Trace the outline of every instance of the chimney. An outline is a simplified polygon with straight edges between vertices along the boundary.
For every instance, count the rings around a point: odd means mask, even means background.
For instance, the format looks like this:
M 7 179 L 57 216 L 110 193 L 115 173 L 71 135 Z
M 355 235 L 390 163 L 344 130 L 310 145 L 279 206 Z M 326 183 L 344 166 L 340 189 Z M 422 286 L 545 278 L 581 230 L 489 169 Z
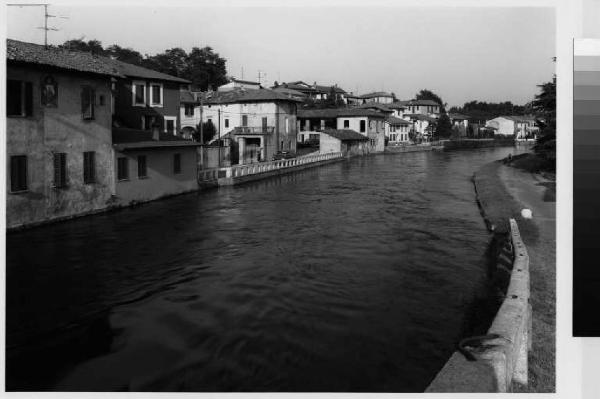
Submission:
M 160 139 L 160 135 L 159 134 L 160 132 L 158 123 L 153 123 L 152 126 L 152 140 L 157 141 L 161 140 Z

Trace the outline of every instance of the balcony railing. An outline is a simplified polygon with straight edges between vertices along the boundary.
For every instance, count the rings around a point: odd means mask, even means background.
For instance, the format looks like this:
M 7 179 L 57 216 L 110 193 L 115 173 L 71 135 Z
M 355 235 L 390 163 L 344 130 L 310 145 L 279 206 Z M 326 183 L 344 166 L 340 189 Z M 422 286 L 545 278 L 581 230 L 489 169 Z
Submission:
M 275 127 L 271 126 L 255 127 L 239 126 L 241 127 L 236 127 L 234 131 L 234 134 L 270 134 L 274 133 L 275 129 Z

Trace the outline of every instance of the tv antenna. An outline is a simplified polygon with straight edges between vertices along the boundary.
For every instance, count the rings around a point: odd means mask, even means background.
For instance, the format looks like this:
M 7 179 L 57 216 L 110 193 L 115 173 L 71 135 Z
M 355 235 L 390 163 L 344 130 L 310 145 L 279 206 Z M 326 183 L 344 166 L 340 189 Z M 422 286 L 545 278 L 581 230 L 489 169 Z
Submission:
M 29 6 L 44 7 L 44 27 L 37 27 L 37 29 L 44 30 L 44 46 L 47 47 L 48 45 L 48 31 L 58 31 L 60 30 L 54 27 L 48 27 L 48 18 L 54 18 L 69 19 L 68 17 L 64 16 L 50 15 L 48 12 L 48 6 L 51 4 L 45 3 L 13 3 L 11 4 L 7 4 L 8 6 L 25 7 Z
M 258 82 L 260 86 L 261 82 L 261 78 L 262 78 L 266 79 L 266 75 L 267 76 L 265 72 L 260 70 L 258 70 Z

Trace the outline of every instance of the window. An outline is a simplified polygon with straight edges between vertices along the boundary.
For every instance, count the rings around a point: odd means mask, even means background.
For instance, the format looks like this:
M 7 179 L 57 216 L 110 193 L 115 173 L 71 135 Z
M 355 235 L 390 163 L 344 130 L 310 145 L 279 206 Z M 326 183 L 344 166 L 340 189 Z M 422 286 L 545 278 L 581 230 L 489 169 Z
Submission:
M 104 106 L 105 104 L 105 96 L 103 95 L 99 95 L 99 104 L 100 106 Z
M 128 180 L 129 176 L 128 171 L 128 159 L 125 157 L 119 157 L 117 161 L 117 174 L 118 180 Z
M 33 87 L 31 82 L 27 82 L 16 80 L 9 80 L 7 82 L 7 116 L 22 116 L 20 117 L 32 116 L 33 106 Z
M 174 154 L 173 163 L 173 171 L 176 175 L 177 174 L 181 173 L 181 154 L 177 153 L 178 154 Z
M 289 132 L 289 120 L 286 116 L 285 121 L 285 133 L 288 134 Z
M 246 127 L 247 125 L 248 127 L 248 117 L 247 115 L 243 115 L 242 118 L 242 126 Z
M 194 116 L 194 104 L 185 104 L 185 116 Z
M 162 84 L 154 83 L 150 85 L 151 96 L 150 97 L 150 104 L 153 106 L 162 106 L 163 102 L 163 88 Z
M 144 155 L 139 155 L 137 158 L 138 174 L 138 178 L 142 179 L 147 177 L 147 163 L 146 156 Z
M 81 93 L 81 104 L 82 116 L 84 120 L 90 120 L 94 119 L 95 90 L 89 86 L 83 86 Z
M 229 120 L 227 117 L 224 121 L 225 128 L 228 128 L 229 126 Z
M 146 87 L 144 82 L 138 81 L 135 82 L 134 81 L 132 87 L 133 105 L 145 105 L 146 101 L 145 102 L 146 95 L 145 91 Z
M 344 129 L 348 129 L 350 125 L 349 122 L 349 120 L 344 120 L 343 124 L 344 128 Z
M 18 155 L 16 156 L 11 156 L 11 168 L 10 172 L 11 180 L 11 192 L 16 192 L 25 191 L 28 189 L 27 184 L 27 155 Z
M 142 130 L 151 130 L 156 119 L 155 116 L 151 115 L 144 115 L 142 118 Z
M 360 123 L 360 132 L 365 132 L 366 130 L 366 122 L 365 120 L 361 120 Z
M 175 135 L 176 126 L 176 122 L 177 118 L 173 117 L 165 116 L 164 119 L 164 129 L 165 133 L 171 134 Z
M 95 152 L 91 151 L 91 152 L 83 152 L 84 158 L 83 156 L 84 170 L 84 184 L 91 184 L 95 183 L 96 179 L 95 162 Z
M 54 153 L 54 188 L 63 188 L 67 187 L 67 170 L 66 157 L 66 153 Z

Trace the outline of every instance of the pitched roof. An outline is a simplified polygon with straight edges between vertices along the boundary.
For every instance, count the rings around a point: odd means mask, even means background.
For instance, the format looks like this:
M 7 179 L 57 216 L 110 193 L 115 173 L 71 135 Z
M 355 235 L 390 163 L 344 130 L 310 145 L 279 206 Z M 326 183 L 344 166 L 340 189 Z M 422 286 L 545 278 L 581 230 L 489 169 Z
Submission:
M 54 47 L 46 47 L 41 45 L 9 39 L 7 39 L 7 44 L 6 53 L 8 61 L 28 63 L 59 68 L 73 71 L 90 73 L 120 77 L 124 77 L 122 73 L 112 64 L 108 64 L 104 61 L 104 57 L 95 56 L 90 53 L 75 51 Z
M 452 120 L 468 120 L 470 117 L 466 115 L 458 113 L 448 113 L 448 117 Z
M 191 83 L 190 81 L 185 79 L 173 76 L 163 73 L 139 66 L 112 59 L 105 57 L 98 57 L 104 59 L 108 64 L 113 64 L 116 69 L 123 75 L 130 77 L 134 77 L 148 79 L 168 81 L 183 83 Z
M 528 122 L 535 121 L 536 119 L 534 116 L 530 115 L 514 115 L 510 116 L 499 116 L 518 122 Z
M 375 92 L 364 94 L 361 97 L 365 99 L 369 98 L 380 97 L 388 97 L 393 98 L 392 94 L 385 92 L 381 91 L 379 92 Z
M 136 149 L 145 148 L 176 147 L 198 146 L 201 145 L 200 143 L 169 134 L 163 133 L 159 133 L 159 140 L 157 141 L 152 139 L 153 133 L 152 131 L 148 131 L 125 128 L 117 128 L 113 127 L 112 132 L 112 142 L 118 150 Z
M 406 120 L 391 116 L 390 116 L 386 118 L 386 120 L 387 122 L 392 125 L 409 125 L 412 123 Z
M 183 103 L 197 103 L 196 97 L 193 92 L 186 90 L 181 90 L 180 93 L 180 102 Z
M 249 84 L 259 86 L 260 84 L 261 83 L 257 82 L 245 80 L 233 78 L 232 77 L 231 82 L 235 82 L 245 84 Z
M 29 63 L 50 66 L 75 71 L 100 74 L 121 77 L 136 77 L 148 79 L 179 82 L 182 83 L 190 83 L 190 81 L 159 72 L 146 68 L 116 60 L 107 57 L 95 55 L 87 52 L 70 50 L 51 46 L 47 47 L 36 44 L 7 39 L 7 60 L 12 61 Z
M 220 92 L 203 92 L 198 94 L 203 97 L 205 104 L 223 104 L 249 102 L 270 102 L 277 101 L 300 102 L 301 101 L 283 93 L 268 89 L 247 89 L 237 88 L 232 90 Z
M 302 97 L 306 97 L 306 94 L 302 92 L 292 89 L 281 86 L 276 87 L 271 89 L 273 90 L 284 94 L 288 94 L 294 96 Z
M 381 112 L 392 113 L 393 111 L 392 109 L 387 106 L 387 104 L 382 104 L 371 102 L 370 103 L 362 104 L 358 106 L 359 108 L 366 109 L 373 109 L 373 108 Z
M 278 85 L 277 88 L 281 87 L 300 91 L 304 92 L 327 93 L 331 92 L 331 88 L 334 88 L 335 92 L 342 94 L 346 93 L 346 91 L 339 87 L 335 86 L 331 86 L 312 84 L 308 84 L 302 81 L 295 81 L 293 82 L 284 82 Z M 272 87 L 273 90 L 277 87 Z
M 299 109 L 298 112 L 297 117 L 302 118 L 329 118 L 346 117 L 350 117 L 354 116 L 361 117 L 385 118 L 385 115 L 379 112 L 368 109 L 357 108 L 341 108 L 319 109 Z
M 322 134 L 326 134 L 330 136 L 338 139 L 342 141 L 365 141 L 369 140 L 367 137 L 353 130 L 349 129 L 326 129 L 320 133 Z
M 402 101 L 398 101 L 396 102 L 385 104 L 386 107 L 392 109 L 406 109 L 406 105 L 404 104 L 407 103 Z
M 437 122 L 437 119 L 424 114 L 404 114 L 405 117 L 408 117 L 412 119 L 421 120 L 431 122 Z
M 428 99 L 419 100 L 413 99 L 415 100 L 410 100 L 407 105 L 417 105 L 436 106 L 440 106 L 440 104 L 432 100 Z

